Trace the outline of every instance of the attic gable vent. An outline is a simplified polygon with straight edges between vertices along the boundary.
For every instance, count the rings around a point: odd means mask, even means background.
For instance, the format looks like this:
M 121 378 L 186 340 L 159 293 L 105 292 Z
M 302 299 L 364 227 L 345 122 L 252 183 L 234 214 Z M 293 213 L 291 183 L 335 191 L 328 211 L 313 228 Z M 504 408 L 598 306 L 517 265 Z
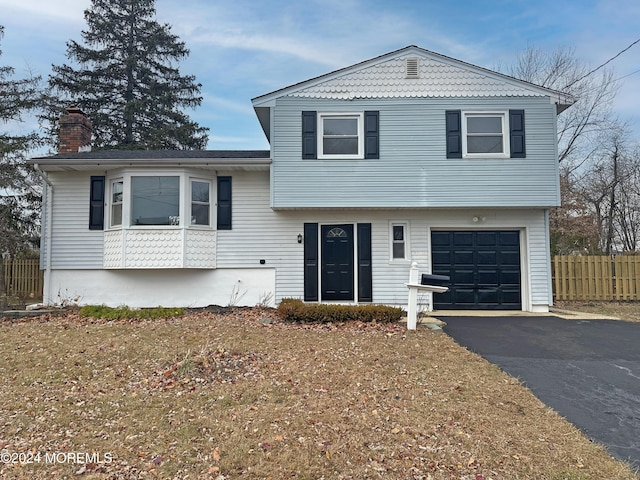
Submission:
M 406 61 L 406 78 L 419 78 L 419 67 L 418 58 L 407 58 Z

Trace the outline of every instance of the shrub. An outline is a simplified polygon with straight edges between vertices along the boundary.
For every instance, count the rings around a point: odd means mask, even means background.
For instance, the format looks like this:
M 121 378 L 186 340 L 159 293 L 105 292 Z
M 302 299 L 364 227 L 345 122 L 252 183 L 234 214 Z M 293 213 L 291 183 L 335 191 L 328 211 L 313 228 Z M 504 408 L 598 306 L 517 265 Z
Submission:
M 80 316 L 110 320 L 131 319 L 135 318 L 142 319 L 156 319 L 180 316 L 184 314 L 184 309 L 180 308 L 165 308 L 161 307 L 140 309 L 130 309 L 129 307 L 123 306 L 116 308 L 108 307 L 103 305 L 99 306 L 95 305 L 89 305 L 81 308 L 79 312 Z
M 394 322 L 399 320 L 404 315 L 404 311 L 400 308 L 381 305 L 350 305 L 303 303 L 301 299 L 285 298 L 280 303 L 277 310 L 284 321 L 321 323 L 332 322 L 361 321 L 364 322 Z

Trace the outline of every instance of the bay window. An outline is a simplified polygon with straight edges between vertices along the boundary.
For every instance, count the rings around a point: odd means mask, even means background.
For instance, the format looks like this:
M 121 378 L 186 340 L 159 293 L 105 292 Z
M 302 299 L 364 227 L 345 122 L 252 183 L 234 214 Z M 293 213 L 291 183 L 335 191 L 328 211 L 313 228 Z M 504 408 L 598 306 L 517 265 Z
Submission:
M 140 174 L 135 170 L 128 171 L 122 170 L 116 178 L 107 179 L 108 191 L 106 209 L 109 217 L 106 222 L 110 229 L 163 228 L 214 228 L 216 219 L 215 203 L 216 187 L 215 179 L 192 176 L 188 170 L 177 170 L 157 171 L 156 175 Z M 231 177 L 218 177 L 228 179 L 229 185 Z
M 223 228 L 231 230 L 231 176 L 217 176 L 215 172 L 175 168 L 147 170 L 125 168 L 113 172 L 111 176 L 105 178 L 106 189 L 104 211 L 108 218 L 103 220 L 108 227 L 104 232 L 103 269 L 121 269 L 216 268 L 217 257 L 216 250 L 220 219 L 226 222 Z M 221 196 L 221 183 L 224 187 Z
M 180 211 L 180 176 L 131 176 L 131 225 L 179 225 Z

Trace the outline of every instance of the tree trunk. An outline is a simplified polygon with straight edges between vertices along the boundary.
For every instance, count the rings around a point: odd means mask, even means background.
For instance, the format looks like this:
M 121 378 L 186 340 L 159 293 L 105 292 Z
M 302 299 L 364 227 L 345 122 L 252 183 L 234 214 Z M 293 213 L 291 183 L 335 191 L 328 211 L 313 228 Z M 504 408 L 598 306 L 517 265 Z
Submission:
M 610 192 L 608 223 L 606 245 L 606 254 L 611 256 L 613 244 L 614 228 L 614 223 L 616 203 L 616 191 L 619 179 L 618 178 L 618 149 L 616 145 L 612 156 L 613 164 L 613 181 Z

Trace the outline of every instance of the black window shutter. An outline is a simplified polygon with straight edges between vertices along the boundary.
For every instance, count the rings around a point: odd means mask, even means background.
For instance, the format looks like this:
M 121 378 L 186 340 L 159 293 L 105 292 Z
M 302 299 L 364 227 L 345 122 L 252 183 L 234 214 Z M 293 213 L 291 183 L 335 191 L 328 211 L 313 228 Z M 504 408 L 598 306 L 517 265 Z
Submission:
M 379 159 L 379 111 L 364 111 L 364 131 L 365 137 L 364 141 L 365 147 L 365 159 Z
M 317 116 L 315 111 L 302 111 L 302 159 L 317 159 Z
M 105 177 L 103 176 L 91 176 L 90 181 L 90 201 L 89 224 L 89 230 L 104 230 L 104 225 Z
M 510 139 L 511 158 L 526 158 L 525 135 L 525 115 L 524 110 L 510 110 L 509 113 Z
M 372 259 L 371 236 L 371 223 L 357 223 L 358 243 L 357 253 L 358 257 L 358 302 L 372 302 Z
M 318 223 L 304 223 L 304 301 L 318 301 Z
M 461 110 L 450 110 L 445 112 L 446 114 L 446 148 L 447 158 L 462 158 L 462 147 L 461 116 Z
M 217 230 L 232 230 L 232 177 L 228 176 L 219 176 L 217 179 Z

